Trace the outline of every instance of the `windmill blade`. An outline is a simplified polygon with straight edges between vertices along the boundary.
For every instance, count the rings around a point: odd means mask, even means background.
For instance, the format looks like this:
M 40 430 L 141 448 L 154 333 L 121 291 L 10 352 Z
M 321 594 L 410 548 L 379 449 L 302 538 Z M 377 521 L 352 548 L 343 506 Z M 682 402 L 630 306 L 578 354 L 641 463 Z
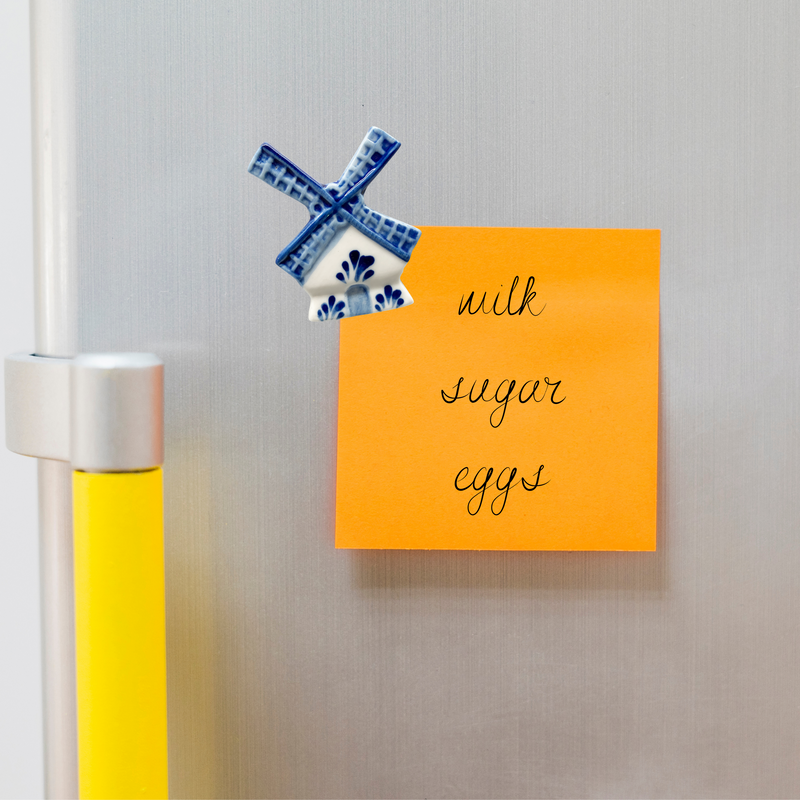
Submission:
M 355 226 L 368 236 L 405 261 L 409 259 L 412 251 L 420 237 L 420 230 L 407 224 L 369 209 L 359 197 L 356 202 L 349 204 L 345 210 L 355 221 Z
M 324 188 L 270 145 L 265 143 L 254 156 L 249 166 L 248 171 L 271 186 L 304 204 L 313 218 L 332 205 L 332 199 Z
M 325 187 L 335 196 L 340 197 L 362 180 L 372 171 L 372 175 L 366 185 L 372 180 L 400 147 L 400 143 L 393 137 L 376 127 L 372 127 L 362 142 L 353 158 L 338 181 Z

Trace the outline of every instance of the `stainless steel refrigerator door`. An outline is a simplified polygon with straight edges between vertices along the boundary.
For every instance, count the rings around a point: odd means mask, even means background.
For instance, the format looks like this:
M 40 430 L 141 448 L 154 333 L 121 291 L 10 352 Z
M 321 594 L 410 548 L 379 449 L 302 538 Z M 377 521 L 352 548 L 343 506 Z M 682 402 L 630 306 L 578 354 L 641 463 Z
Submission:
M 40 305 L 42 338 L 53 322 L 67 351 L 153 351 L 167 362 L 166 522 L 171 795 L 178 797 L 777 797 L 800 793 L 800 679 L 797 620 L 800 616 L 798 274 L 800 247 L 800 6 L 795 2 L 439 2 L 144 0 L 138 3 L 36 0 L 34 36 L 53 35 L 70 46 L 39 55 L 67 95 L 50 107 L 66 160 L 50 165 L 61 193 L 62 257 L 40 253 Z M 308 323 L 306 296 L 273 262 L 304 221 L 304 210 L 246 173 L 258 144 L 268 140 L 317 178 L 336 179 L 370 125 L 382 126 L 404 146 L 368 194 L 375 208 L 416 225 L 639 227 L 662 229 L 662 302 L 658 552 L 598 553 L 337 552 L 333 547 L 337 392 L 337 324 Z M 39 121 L 39 164 L 49 134 Z M 46 301 L 54 285 L 65 299 L 58 307 Z M 56 6 L 68 19 L 52 31 Z

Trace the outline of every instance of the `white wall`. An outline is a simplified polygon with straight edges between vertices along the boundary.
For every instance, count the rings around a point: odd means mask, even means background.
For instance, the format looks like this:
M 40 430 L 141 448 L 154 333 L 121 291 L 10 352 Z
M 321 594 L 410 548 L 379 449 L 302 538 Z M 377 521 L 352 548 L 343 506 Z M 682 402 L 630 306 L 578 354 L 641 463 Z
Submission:
M 35 798 L 43 796 L 39 586 L 35 461 L 8 452 L 3 445 L 0 449 L 0 798 Z M 34 341 L 32 242 L 29 34 L 28 0 L 4 0 L 0 5 L 0 194 L 0 356 L 15 351 L 32 351 Z

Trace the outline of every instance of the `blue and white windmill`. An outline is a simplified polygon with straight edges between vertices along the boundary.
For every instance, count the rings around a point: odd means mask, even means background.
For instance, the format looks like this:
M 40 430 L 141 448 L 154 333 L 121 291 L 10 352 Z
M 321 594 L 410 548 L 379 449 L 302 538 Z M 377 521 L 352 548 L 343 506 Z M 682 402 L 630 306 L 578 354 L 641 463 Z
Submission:
M 249 165 L 249 172 L 307 206 L 311 218 L 295 239 L 279 254 L 276 264 L 298 280 L 311 297 L 309 320 L 337 319 L 385 310 L 411 304 L 413 300 L 399 278 L 420 236 L 418 229 L 371 210 L 364 204 L 363 193 L 400 146 L 399 141 L 374 126 L 369 131 L 341 178 L 337 182 L 322 186 L 268 144 L 263 144 Z

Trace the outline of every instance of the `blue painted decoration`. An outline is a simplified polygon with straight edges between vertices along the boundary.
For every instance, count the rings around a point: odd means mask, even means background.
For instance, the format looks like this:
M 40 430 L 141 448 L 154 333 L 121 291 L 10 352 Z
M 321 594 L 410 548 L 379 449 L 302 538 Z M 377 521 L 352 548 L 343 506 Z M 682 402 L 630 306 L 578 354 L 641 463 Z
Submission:
M 311 297 L 309 319 L 326 320 L 358 315 L 412 304 L 413 300 L 399 278 L 420 236 L 419 229 L 371 210 L 364 204 L 363 193 L 400 147 L 400 142 L 374 126 L 367 135 L 338 182 L 321 185 L 268 144 L 263 144 L 252 160 L 248 171 L 275 188 L 304 204 L 309 211 L 310 220 L 290 244 L 279 254 L 276 263 L 302 284 Z

